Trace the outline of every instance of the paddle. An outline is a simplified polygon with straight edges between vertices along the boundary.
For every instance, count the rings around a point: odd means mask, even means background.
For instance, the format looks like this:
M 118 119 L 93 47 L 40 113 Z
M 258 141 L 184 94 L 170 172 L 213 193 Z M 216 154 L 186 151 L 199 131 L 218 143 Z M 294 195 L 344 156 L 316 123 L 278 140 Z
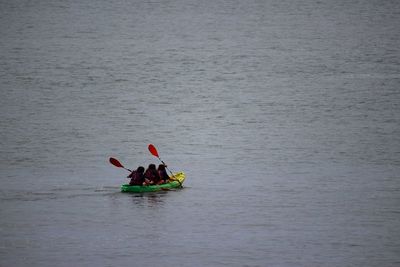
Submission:
M 117 167 L 122 168 L 130 172 L 132 172 L 132 170 L 125 168 L 117 159 L 110 157 L 109 162 L 113 165 Z
M 168 166 L 165 163 L 160 157 L 156 148 L 153 144 L 149 144 L 148 147 L 148 149 L 152 155 L 156 157 L 160 160 L 163 165 Z M 170 179 L 176 181 L 180 184 L 181 188 L 182 187 L 182 183 L 177 179 L 176 179 L 171 170 L 167 167 L 166 167 L 167 169 L 171 174 L 173 178 L 174 179 Z

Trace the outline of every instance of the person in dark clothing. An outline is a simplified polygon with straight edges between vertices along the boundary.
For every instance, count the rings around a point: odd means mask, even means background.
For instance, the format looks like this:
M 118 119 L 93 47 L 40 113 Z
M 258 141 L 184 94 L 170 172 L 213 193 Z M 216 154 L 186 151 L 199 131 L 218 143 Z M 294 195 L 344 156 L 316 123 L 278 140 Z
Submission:
M 131 178 L 129 185 L 143 185 L 144 181 L 145 181 L 144 172 L 144 167 L 140 166 L 136 169 L 138 170 L 131 171 L 133 172 L 126 178 Z
M 160 178 L 160 182 L 163 183 L 167 183 L 170 177 L 169 176 L 167 173 L 166 169 L 166 165 L 162 164 L 161 163 L 158 167 L 158 173 Z
M 160 179 L 160 177 L 156 169 L 156 165 L 154 164 L 150 164 L 148 168 L 144 174 L 144 176 L 145 180 L 144 185 L 154 185 L 159 183 Z

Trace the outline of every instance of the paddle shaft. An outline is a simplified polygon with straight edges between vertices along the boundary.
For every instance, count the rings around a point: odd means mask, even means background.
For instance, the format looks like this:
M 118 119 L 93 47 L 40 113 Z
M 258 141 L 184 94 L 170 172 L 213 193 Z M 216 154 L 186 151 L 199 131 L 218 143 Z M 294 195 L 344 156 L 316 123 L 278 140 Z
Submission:
M 133 171 L 124 167 L 121 167 L 124 169 L 130 172 L 131 172 Z

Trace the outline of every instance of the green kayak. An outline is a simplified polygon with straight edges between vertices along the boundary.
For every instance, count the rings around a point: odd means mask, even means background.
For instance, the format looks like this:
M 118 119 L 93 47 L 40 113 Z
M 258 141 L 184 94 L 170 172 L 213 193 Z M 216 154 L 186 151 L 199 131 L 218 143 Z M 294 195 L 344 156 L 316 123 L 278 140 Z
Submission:
M 121 187 L 121 192 L 133 192 L 137 193 L 148 192 L 154 192 L 164 190 L 168 190 L 173 188 L 177 188 L 181 187 L 185 179 L 185 174 L 182 172 L 177 172 L 179 173 L 175 173 L 170 182 L 168 183 L 157 185 L 142 186 L 134 185 L 132 186 L 128 184 L 123 184 Z

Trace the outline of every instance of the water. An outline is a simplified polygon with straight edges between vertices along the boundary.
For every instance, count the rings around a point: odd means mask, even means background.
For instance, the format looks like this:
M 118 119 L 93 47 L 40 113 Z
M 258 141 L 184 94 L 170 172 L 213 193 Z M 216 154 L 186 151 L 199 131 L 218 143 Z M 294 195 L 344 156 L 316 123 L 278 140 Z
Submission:
M 0 130 L 0 179 L 0 266 L 383 266 L 398 266 L 400 262 L 400 117 L 400 30 L 400 4 L 396 1 L 183 1 L 175 0 L 155 2 L 114 0 L 110 1 L 17 1 L 0 1 Z M 119 193 L 119 186 L 126 181 L 126 172 L 109 164 L 107 159 L 113 155 L 129 168 L 158 162 L 146 149 L 148 143 L 155 143 L 163 160 L 175 171 L 184 170 L 187 175 L 184 189 L 153 194 L 135 195 Z

